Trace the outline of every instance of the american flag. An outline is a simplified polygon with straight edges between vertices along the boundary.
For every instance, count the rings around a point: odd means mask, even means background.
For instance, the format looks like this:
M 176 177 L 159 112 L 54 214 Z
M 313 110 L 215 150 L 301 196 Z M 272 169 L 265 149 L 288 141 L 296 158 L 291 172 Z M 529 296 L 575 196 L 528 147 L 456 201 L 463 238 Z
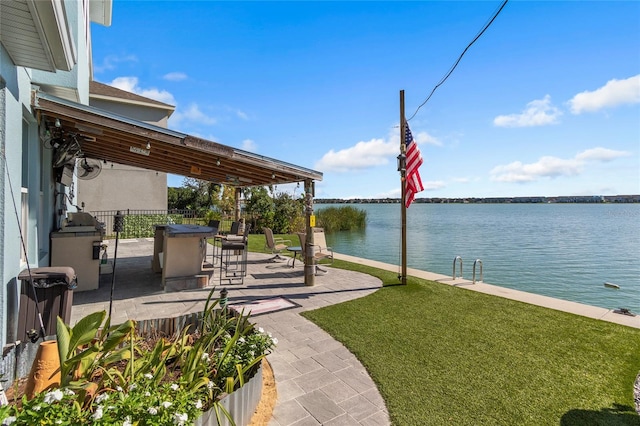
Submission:
M 414 199 L 416 194 L 424 190 L 418 168 L 422 165 L 423 161 L 421 154 L 416 142 L 413 139 L 408 123 L 405 123 L 405 133 L 406 155 L 405 205 L 407 209 Z

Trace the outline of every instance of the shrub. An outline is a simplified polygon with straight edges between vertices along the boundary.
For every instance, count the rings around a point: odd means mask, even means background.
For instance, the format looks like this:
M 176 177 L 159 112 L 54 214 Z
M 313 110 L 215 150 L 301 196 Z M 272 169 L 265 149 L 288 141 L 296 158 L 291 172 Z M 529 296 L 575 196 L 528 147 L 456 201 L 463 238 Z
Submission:
M 350 206 L 344 206 L 340 207 L 328 207 L 317 210 L 317 220 L 318 226 L 323 227 L 326 232 L 348 231 L 355 230 L 361 230 L 366 228 L 366 211 Z
M 182 224 L 184 219 L 182 214 L 143 214 L 141 215 L 126 215 L 124 219 L 124 232 L 120 233 L 120 238 L 148 238 L 154 236 L 154 225 L 159 224 Z

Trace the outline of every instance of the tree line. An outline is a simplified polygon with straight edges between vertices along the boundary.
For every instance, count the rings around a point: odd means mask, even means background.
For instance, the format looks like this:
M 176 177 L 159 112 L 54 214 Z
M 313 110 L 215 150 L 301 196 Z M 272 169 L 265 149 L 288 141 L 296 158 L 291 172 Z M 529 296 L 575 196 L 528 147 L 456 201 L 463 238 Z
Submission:
M 285 192 L 279 192 L 275 186 L 244 188 L 242 192 L 242 216 L 246 223 L 251 224 L 252 232 L 261 233 L 264 227 L 271 228 L 275 234 L 288 234 L 305 231 L 304 194 L 297 197 Z M 235 188 L 192 178 L 185 178 L 182 187 L 168 187 L 168 209 L 178 209 L 195 210 L 198 217 L 208 220 L 233 218 L 235 209 Z M 316 211 L 316 224 L 329 232 L 344 230 L 364 229 L 366 225 L 366 212 L 350 206 L 344 206 L 339 208 L 331 207 Z

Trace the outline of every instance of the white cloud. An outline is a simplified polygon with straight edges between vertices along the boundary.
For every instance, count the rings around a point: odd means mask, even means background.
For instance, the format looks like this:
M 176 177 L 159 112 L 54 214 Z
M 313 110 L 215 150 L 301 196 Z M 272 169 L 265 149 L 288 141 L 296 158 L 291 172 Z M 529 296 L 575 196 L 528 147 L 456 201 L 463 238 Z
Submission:
M 369 141 L 365 141 L 358 142 L 355 146 L 337 151 L 331 150 L 324 155 L 315 165 L 315 169 L 325 171 L 344 172 L 356 169 L 364 169 L 389 163 L 389 159 L 399 153 L 399 144 L 381 139 L 372 139 Z
M 187 79 L 188 78 L 186 74 L 182 72 L 172 72 L 165 74 L 162 78 L 169 81 L 182 81 Z
M 328 152 L 315 164 L 314 169 L 326 172 L 345 172 L 365 169 L 388 164 L 396 158 L 399 153 L 400 138 L 399 137 L 399 131 L 396 127 L 386 140 L 381 138 L 375 138 L 368 141 L 360 141 L 351 147 L 336 151 L 332 149 Z M 413 133 L 414 141 L 419 145 L 423 145 L 427 144 L 439 146 L 443 144 L 436 138 L 431 136 L 425 132 Z
M 423 183 L 425 191 L 431 191 L 441 189 L 445 187 L 447 187 L 446 186 L 445 182 L 441 181 L 429 181 Z
M 576 159 L 584 161 L 600 161 L 605 162 L 610 161 L 617 158 L 624 157 L 631 155 L 629 152 L 621 151 L 617 151 L 605 148 L 599 147 L 583 151 L 576 156 Z
M 531 101 L 527 105 L 525 109 L 522 113 L 497 116 L 494 120 L 494 125 L 500 127 L 528 127 L 549 125 L 558 123 L 558 118 L 563 114 L 558 108 L 552 105 L 550 96 L 546 95 L 543 99 Z
M 553 178 L 561 176 L 574 176 L 582 173 L 585 165 L 589 162 L 600 162 L 611 161 L 612 159 L 631 155 L 630 153 L 622 151 L 616 151 L 599 147 L 580 152 L 574 158 L 566 159 L 550 156 L 541 157 L 536 163 L 524 164 L 520 161 L 516 161 L 506 165 L 499 165 L 490 171 L 491 180 L 501 182 L 509 182 L 522 183 L 535 181 L 541 178 Z
M 212 125 L 217 123 L 217 119 L 214 117 L 208 116 L 200 110 L 200 108 L 196 103 L 192 103 L 185 109 L 179 109 L 173 114 L 171 118 L 173 123 L 179 123 L 185 121 L 192 122 L 196 122 L 199 124 Z
M 425 132 L 418 132 L 417 134 L 413 134 L 414 141 L 419 145 L 428 145 L 441 146 L 443 145 L 441 141 Z M 398 139 L 398 143 L 399 145 L 399 141 Z
M 119 56 L 113 55 L 109 55 L 104 57 L 101 64 L 93 63 L 93 71 L 96 73 L 101 73 L 108 70 L 112 70 L 116 68 L 119 63 L 130 62 L 137 62 L 137 57 L 134 55 Z
M 238 118 L 242 120 L 246 121 L 250 120 L 248 114 L 241 110 L 234 107 L 232 107 L 227 105 L 223 107 L 223 108 L 225 112 L 233 115 Z
M 251 152 L 257 152 L 257 145 L 253 140 L 249 139 L 245 139 L 244 141 L 243 139 L 241 146 L 243 150 Z
M 580 114 L 584 112 L 593 112 L 604 108 L 608 108 L 626 104 L 635 104 L 640 103 L 640 74 L 623 80 L 613 79 L 607 82 L 604 86 L 593 91 L 584 91 L 574 96 L 568 103 L 573 114 Z
M 123 90 L 165 103 L 172 105 L 176 105 L 175 99 L 171 93 L 165 90 L 160 90 L 156 88 L 144 89 L 138 86 L 138 81 L 139 82 L 137 77 L 118 77 L 111 82 L 110 85 L 119 89 Z

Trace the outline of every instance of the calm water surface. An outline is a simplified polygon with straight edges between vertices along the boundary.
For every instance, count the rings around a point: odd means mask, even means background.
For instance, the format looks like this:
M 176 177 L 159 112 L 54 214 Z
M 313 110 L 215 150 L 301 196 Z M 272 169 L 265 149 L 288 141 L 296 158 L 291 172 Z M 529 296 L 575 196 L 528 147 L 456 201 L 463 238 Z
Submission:
M 413 204 L 407 211 L 407 242 L 409 267 L 451 276 L 454 257 L 461 256 L 463 261 L 464 278 L 471 279 L 473 262 L 480 258 L 483 264 L 484 282 L 496 285 L 607 308 L 625 307 L 640 314 L 640 204 Z M 400 265 L 400 206 L 396 204 L 361 204 L 354 206 L 367 212 L 367 227 L 365 231 L 327 234 L 327 243 L 337 252 Z M 604 288 L 604 281 L 620 285 L 620 290 Z M 327 206 L 316 205 L 316 211 Z

